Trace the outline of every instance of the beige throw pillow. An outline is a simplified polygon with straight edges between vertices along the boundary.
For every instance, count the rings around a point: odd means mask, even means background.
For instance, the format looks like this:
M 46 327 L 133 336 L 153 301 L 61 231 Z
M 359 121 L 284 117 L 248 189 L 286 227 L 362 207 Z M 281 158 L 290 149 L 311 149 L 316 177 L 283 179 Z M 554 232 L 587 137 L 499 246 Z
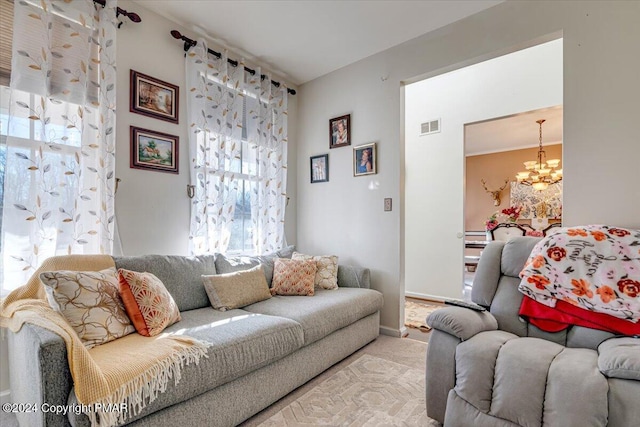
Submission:
M 74 329 L 85 346 L 89 348 L 111 341 L 134 332 L 135 329 L 126 313 L 118 288 L 118 277 L 114 267 L 97 272 L 87 271 L 60 271 L 44 272 L 40 274 L 40 279 L 49 290 L 51 296 L 57 305 L 56 309 L 60 311 Z
M 338 261 L 338 257 L 333 255 L 315 256 L 302 254 L 294 251 L 292 259 L 297 260 L 312 260 L 316 262 L 317 269 L 313 284 L 317 287 L 330 290 L 338 288 L 337 279 Z
M 243 307 L 272 297 L 265 276 L 262 265 L 259 265 L 248 270 L 224 274 L 202 276 L 204 286 L 210 301 L 213 308 L 222 311 Z

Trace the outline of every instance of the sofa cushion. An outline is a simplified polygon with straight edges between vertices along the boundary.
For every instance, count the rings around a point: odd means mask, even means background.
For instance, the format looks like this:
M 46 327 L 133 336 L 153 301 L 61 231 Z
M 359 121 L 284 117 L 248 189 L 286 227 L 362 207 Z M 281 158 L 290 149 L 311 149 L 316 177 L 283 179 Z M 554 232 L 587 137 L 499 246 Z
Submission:
M 274 262 L 276 258 L 291 258 L 296 246 L 291 245 L 273 253 L 257 256 L 239 255 L 241 256 L 231 256 L 217 253 L 215 262 L 216 268 L 218 274 L 223 274 L 246 270 L 250 269 L 262 263 L 264 269 L 264 273 L 268 284 L 271 288 L 272 284 Z
M 334 290 L 317 289 L 314 297 L 294 296 L 279 296 L 247 306 L 243 309 L 250 312 L 283 317 L 294 320 L 302 326 L 304 333 L 304 344 L 307 345 L 325 337 L 331 333 L 380 310 L 383 304 L 383 298 L 381 293 L 375 290 L 355 288 L 341 288 Z
M 46 285 L 47 291 L 56 305 L 55 309 L 59 310 L 72 327 L 87 348 L 106 343 L 134 332 L 135 329 L 126 313 L 118 288 L 118 279 L 114 267 L 95 272 L 91 271 L 60 271 L 44 272 L 40 274 L 40 280 Z
M 370 289 L 370 270 L 371 269 L 348 265 L 338 265 L 337 272 L 337 282 L 339 287 L 365 288 Z
M 124 269 L 119 269 L 118 274 L 121 294 L 127 313 L 131 319 L 137 331 L 140 335 L 152 337 L 158 335 L 168 326 L 180 321 L 181 317 L 175 302 L 161 281 L 154 274 L 147 272 L 136 272 Z
M 272 297 L 265 277 L 262 265 L 259 265 L 249 270 L 230 273 L 206 276 L 202 276 L 204 286 L 213 308 L 224 311 L 229 309 L 240 308 Z
M 139 272 L 150 272 L 160 279 L 174 299 L 180 311 L 184 311 L 211 306 L 209 301 L 200 276 L 216 274 L 215 261 L 215 255 L 205 255 L 192 257 L 180 256 L 148 255 L 142 256 L 114 257 L 116 267 Z
M 169 381 L 165 392 L 161 393 L 137 415 L 126 421 L 130 422 L 208 391 L 289 355 L 301 347 L 303 343 L 303 334 L 301 326 L 297 323 L 288 319 L 251 313 L 238 309 L 223 312 L 209 307 L 182 312 L 182 321 L 167 328 L 165 332 L 189 336 L 210 343 L 206 358 L 201 358 L 198 364 L 185 365 L 182 369 L 180 382 L 176 385 L 173 381 Z M 89 426 L 88 417 L 81 415 L 77 416 L 70 411 L 71 424 L 75 426 Z M 77 399 L 72 391 L 68 404 L 76 403 Z M 215 420 L 211 420 L 211 425 L 216 425 Z

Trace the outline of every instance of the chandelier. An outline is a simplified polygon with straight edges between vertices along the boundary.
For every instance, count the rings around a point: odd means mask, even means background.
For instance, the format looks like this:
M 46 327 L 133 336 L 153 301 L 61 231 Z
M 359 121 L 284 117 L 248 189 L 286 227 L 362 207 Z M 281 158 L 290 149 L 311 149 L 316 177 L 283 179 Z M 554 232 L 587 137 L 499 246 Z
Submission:
M 558 169 L 560 163 L 560 159 L 546 159 L 546 154 L 542 146 L 542 125 L 545 121 L 544 118 L 536 121 L 539 125 L 539 150 L 537 156 L 537 160 L 525 161 L 524 163 L 526 171 L 517 173 L 516 177 L 518 183 L 532 186 L 535 190 L 540 191 L 547 189 L 550 184 L 554 184 L 562 180 L 562 169 Z

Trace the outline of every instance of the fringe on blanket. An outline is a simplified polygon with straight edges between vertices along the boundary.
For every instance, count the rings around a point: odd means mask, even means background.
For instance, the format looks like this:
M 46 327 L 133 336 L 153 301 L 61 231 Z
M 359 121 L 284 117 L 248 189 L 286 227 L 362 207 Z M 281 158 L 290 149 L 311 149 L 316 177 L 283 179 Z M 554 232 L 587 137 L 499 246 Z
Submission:
M 198 365 L 202 357 L 208 358 L 207 349 L 212 344 L 185 337 L 185 341 L 193 344 L 159 361 L 136 378 L 120 386 L 111 396 L 88 405 L 82 405 L 83 413 L 89 417 L 92 426 L 110 427 L 125 423 L 129 419 L 138 415 L 147 405 L 155 400 L 159 394 L 165 392 L 170 379 L 174 378 L 174 386 L 180 382 L 182 375 L 181 371 L 184 366 L 194 363 Z M 180 337 L 172 336 L 171 339 L 180 340 Z

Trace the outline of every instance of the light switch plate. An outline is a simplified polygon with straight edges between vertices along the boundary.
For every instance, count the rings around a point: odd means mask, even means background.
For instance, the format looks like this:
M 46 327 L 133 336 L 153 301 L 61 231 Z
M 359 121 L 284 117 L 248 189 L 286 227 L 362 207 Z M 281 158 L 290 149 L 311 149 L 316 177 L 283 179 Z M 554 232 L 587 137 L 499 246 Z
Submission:
M 392 211 L 392 198 L 384 198 L 384 211 Z

